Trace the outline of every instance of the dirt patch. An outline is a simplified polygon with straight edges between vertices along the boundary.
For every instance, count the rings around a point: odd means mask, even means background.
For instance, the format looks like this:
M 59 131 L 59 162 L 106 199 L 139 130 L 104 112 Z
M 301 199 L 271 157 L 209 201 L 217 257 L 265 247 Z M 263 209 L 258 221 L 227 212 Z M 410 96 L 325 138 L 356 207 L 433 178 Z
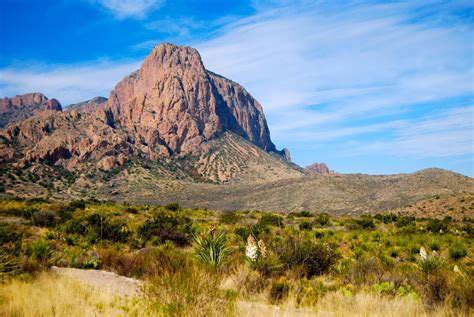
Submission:
M 131 278 L 120 276 L 114 273 L 105 271 L 95 270 L 87 270 L 71 268 L 63 268 L 52 266 L 51 271 L 62 276 L 73 278 L 78 280 L 95 288 L 113 293 L 119 296 L 135 296 L 143 285 L 143 281 Z

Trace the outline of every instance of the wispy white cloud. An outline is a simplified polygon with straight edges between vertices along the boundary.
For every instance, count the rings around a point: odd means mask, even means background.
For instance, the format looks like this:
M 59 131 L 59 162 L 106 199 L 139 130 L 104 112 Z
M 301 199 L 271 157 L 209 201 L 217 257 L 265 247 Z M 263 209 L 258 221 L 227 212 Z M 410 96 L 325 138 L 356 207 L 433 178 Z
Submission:
M 120 19 L 127 18 L 136 18 L 140 19 L 144 18 L 149 15 L 153 11 L 159 9 L 163 4 L 165 0 L 91 0 L 91 3 L 100 5 L 103 8 L 111 12 L 115 16 Z
M 269 119 L 270 129 L 276 142 L 286 146 L 297 140 L 304 140 L 309 148 L 315 142 L 321 145 L 335 140 L 369 148 L 378 140 L 383 143 L 387 137 L 392 137 L 390 145 L 404 155 L 420 155 L 425 157 L 474 152 L 472 144 L 472 121 L 453 114 L 451 119 L 464 120 L 463 129 L 444 126 L 438 130 L 430 130 L 425 123 L 416 131 L 408 128 L 413 124 L 433 122 L 416 112 L 418 105 L 430 103 L 438 105 L 424 108 L 428 114 L 455 106 L 448 99 L 474 96 L 474 70 L 472 38 L 474 34 L 472 25 L 453 15 L 468 4 L 435 2 L 429 5 L 422 1 L 379 3 L 358 1 L 342 3 L 320 1 L 287 5 L 275 8 L 258 1 L 259 14 L 226 25 L 217 37 L 197 45 L 208 68 L 243 84 L 262 104 Z M 463 109 L 468 118 L 472 118 L 473 108 Z M 362 135 L 372 134 L 372 138 L 356 139 Z M 419 144 L 424 144 L 420 151 L 415 150 Z M 438 110 L 441 101 L 447 102 Z
M 24 64 L 0 69 L 0 96 L 9 96 L 36 91 L 41 92 L 50 98 L 56 98 L 64 105 L 92 98 L 96 96 L 104 96 L 108 97 L 111 89 L 127 74 L 139 68 L 141 62 L 135 61 L 112 62 L 106 61 L 96 61 L 85 64 L 75 65 L 52 65 Z

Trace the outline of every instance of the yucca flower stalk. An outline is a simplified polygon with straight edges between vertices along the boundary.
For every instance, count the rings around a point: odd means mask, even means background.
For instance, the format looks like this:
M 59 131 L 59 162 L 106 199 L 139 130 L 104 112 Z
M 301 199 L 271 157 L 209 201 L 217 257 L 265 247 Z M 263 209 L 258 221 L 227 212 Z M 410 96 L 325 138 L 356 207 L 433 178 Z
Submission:
M 426 260 L 428 255 L 427 254 L 426 249 L 424 247 L 420 247 L 420 249 L 419 253 L 422 261 L 425 261 Z
M 204 263 L 208 264 L 214 268 L 217 268 L 222 265 L 225 261 L 229 253 L 229 249 L 226 235 L 224 233 L 217 231 L 215 225 L 211 225 L 207 234 L 195 235 L 193 244 L 194 252 L 197 258 Z
M 258 247 L 257 243 L 255 239 L 252 235 L 249 235 L 247 239 L 247 242 L 245 252 L 247 257 L 252 261 L 256 261 L 258 257 Z

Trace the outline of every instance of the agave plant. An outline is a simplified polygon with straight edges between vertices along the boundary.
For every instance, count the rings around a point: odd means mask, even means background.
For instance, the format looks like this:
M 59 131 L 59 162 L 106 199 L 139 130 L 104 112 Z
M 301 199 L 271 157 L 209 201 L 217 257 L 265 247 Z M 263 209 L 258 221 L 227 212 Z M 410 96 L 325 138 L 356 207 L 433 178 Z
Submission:
M 226 259 L 229 253 L 229 249 L 228 245 L 227 238 L 224 233 L 217 231 L 214 225 L 211 226 L 207 234 L 195 235 L 193 244 L 194 252 L 197 258 L 204 263 L 216 268 L 222 265 Z

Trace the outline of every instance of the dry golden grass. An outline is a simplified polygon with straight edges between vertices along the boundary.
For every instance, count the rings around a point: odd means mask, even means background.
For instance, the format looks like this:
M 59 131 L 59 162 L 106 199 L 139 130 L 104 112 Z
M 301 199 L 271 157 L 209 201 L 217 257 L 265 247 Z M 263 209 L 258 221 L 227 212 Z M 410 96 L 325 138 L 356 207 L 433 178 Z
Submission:
M 346 297 L 340 292 L 330 292 L 320 299 L 315 307 L 309 308 L 296 308 L 289 302 L 282 304 L 280 307 L 267 305 L 259 303 L 241 302 L 238 303 L 238 314 L 244 316 L 271 316 L 275 317 L 286 316 L 322 316 L 341 317 L 350 316 L 354 317 L 363 316 L 391 316 L 395 317 L 402 316 L 445 316 L 450 315 L 449 311 L 441 307 L 433 310 L 427 310 L 421 301 L 415 300 L 405 297 L 392 297 L 369 293 L 359 293 L 351 297 Z
M 48 273 L 42 273 L 39 277 L 31 281 L 27 281 L 13 280 L 2 285 L 0 291 L 0 315 L 5 316 L 22 316 L 27 317 L 56 316 L 82 317 L 83 316 L 144 316 L 143 312 L 138 312 L 138 304 L 131 299 L 118 297 L 110 292 L 98 290 L 81 283 L 74 279 L 58 276 Z

